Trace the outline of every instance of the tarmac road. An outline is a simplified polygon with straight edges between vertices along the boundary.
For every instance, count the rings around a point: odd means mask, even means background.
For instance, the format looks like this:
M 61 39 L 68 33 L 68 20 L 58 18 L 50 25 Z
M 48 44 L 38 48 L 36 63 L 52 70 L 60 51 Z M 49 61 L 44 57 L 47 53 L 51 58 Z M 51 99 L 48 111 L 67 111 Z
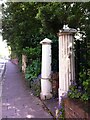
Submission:
M 5 66 L 6 62 L 4 62 L 0 61 L 0 120 L 1 120 L 2 116 L 2 83 L 3 75 L 5 71 Z

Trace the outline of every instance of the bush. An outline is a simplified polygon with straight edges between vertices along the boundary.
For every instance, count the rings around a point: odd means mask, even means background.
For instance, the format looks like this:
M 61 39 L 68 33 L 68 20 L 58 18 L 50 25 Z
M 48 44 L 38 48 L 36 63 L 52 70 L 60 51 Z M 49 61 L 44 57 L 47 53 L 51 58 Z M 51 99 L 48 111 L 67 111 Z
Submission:
M 29 47 L 23 48 L 23 54 L 24 54 L 29 58 L 27 59 L 31 59 L 35 60 L 35 59 L 40 57 L 41 50 L 40 46 L 38 46 L 34 48 L 30 47 L 29 49 Z
M 26 70 L 25 77 L 27 81 L 28 81 L 31 88 L 34 94 L 34 95 L 39 96 L 40 94 L 40 75 L 38 78 L 38 76 L 40 73 L 40 60 L 36 59 L 38 60 L 33 60 L 32 64 L 26 68 Z
M 89 89 L 90 83 L 90 79 L 87 79 L 86 81 L 85 79 L 79 87 L 76 83 L 74 83 L 69 87 L 68 96 L 71 98 L 79 99 L 86 102 L 86 101 L 90 100 L 90 87 Z
M 31 81 L 36 78 L 37 78 L 37 77 L 40 73 L 40 60 L 36 59 L 38 60 L 33 60 L 31 65 L 29 67 L 28 65 L 26 69 L 25 78 L 30 81 Z
M 41 75 L 39 75 L 36 80 L 35 78 L 31 83 L 31 89 L 34 95 L 36 96 L 40 96 L 41 88 L 40 90 L 41 86 L 41 81 L 40 83 L 41 79 Z

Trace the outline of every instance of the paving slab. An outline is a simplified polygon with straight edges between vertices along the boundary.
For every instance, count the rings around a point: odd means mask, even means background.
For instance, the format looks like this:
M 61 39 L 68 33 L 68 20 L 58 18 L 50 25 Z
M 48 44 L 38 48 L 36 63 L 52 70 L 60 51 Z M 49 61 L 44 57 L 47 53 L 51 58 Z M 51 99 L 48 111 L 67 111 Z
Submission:
M 48 112 L 43 109 L 43 105 L 40 99 L 39 99 L 33 95 L 29 88 L 27 88 L 25 81 L 22 75 L 22 73 L 20 73 L 20 71 L 18 67 L 11 62 L 9 61 L 6 65 L 5 79 L 4 80 L 2 86 L 2 118 L 53 118 Z

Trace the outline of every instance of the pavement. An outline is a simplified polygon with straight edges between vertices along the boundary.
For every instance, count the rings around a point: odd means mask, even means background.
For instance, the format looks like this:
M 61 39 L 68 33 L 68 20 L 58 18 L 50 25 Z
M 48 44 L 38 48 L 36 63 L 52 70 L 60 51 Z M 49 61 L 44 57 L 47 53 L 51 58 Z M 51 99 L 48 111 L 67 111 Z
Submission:
M 16 65 L 9 61 L 9 62 L 6 63 L 6 69 L 2 82 L 2 97 L 1 95 L 2 99 L 2 118 L 53 118 L 53 117 L 48 111 L 43 103 L 39 98 L 35 97 L 27 86 L 24 78 L 17 65 Z M 0 107 L 1 109 L 1 105 Z
M 44 106 L 47 110 L 53 117 L 54 118 L 56 118 L 57 114 L 58 106 L 59 106 L 59 102 L 58 98 L 51 97 L 53 98 L 46 100 L 43 101 L 42 99 L 42 102 Z

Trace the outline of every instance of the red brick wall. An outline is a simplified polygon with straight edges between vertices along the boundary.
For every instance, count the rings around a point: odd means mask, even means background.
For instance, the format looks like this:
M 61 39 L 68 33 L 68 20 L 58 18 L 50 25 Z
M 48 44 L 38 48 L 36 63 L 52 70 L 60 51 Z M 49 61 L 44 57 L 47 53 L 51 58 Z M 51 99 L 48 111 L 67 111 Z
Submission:
M 72 100 L 68 98 L 67 98 L 65 99 L 64 100 L 64 104 L 65 114 L 65 118 L 79 118 L 84 119 L 85 118 L 89 120 L 90 118 L 90 111 L 89 113 L 90 109 L 89 111 L 90 107 L 90 104 L 88 103 L 86 103 L 86 104 L 80 101 L 76 100 Z

